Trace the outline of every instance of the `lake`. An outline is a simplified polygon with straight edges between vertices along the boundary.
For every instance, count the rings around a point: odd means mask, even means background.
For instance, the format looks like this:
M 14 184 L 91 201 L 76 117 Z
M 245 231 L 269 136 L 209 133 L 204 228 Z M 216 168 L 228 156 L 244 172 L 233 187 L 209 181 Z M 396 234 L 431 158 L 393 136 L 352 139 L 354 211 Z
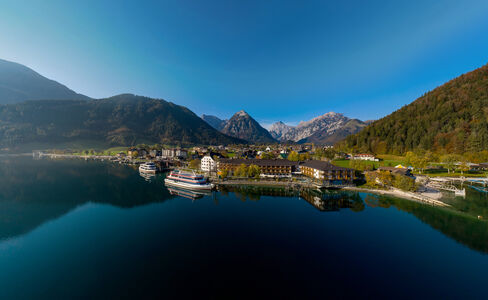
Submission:
M 193 195 L 166 189 L 163 183 L 164 174 L 149 179 L 141 177 L 137 170 L 127 166 L 98 161 L 34 159 L 29 157 L 1 157 L 0 162 L 0 299 L 107 298 L 163 297 L 168 298 L 243 298 L 247 297 L 300 298 L 350 298 L 354 297 L 409 298 L 486 298 L 486 275 L 488 271 L 488 223 L 476 216 L 487 212 L 488 198 L 481 194 L 469 194 L 464 200 L 452 199 L 458 210 L 433 207 L 405 200 L 363 193 L 337 191 L 321 194 L 316 191 L 294 192 L 276 188 L 238 187 L 203 195 Z

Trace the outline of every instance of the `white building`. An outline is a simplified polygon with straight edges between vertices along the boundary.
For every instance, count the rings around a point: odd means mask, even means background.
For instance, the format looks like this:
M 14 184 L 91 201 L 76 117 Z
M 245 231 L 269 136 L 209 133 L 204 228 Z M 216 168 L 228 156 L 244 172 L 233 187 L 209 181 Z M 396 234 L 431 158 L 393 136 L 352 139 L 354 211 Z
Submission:
M 161 154 L 163 157 L 170 158 L 186 158 L 187 156 L 187 151 L 182 149 L 162 149 Z
M 211 156 L 207 155 L 208 156 L 204 156 L 201 160 L 201 170 L 207 172 L 215 171 L 217 168 L 217 164 L 216 162 Z
M 375 155 L 367 154 L 354 154 L 356 155 L 350 154 L 350 159 L 355 160 L 360 160 L 375 161 L 379 161 L 379 159 L 374 156 Z
M 180 149 L 176 149 L 175 153 L 176 157 L 186 158 L 187 156 L 187 151 L 185 150 Z

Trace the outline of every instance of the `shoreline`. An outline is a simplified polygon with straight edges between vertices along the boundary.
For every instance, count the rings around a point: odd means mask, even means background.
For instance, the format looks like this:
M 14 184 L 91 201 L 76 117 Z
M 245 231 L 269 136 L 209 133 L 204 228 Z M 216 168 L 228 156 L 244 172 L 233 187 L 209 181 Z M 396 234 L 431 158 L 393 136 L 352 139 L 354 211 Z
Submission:
M 436 199 L 414 192 L 407 192 L 395 189 L 385 190 L 369 189 L 351 186 L 341 186 L 334 189 L 339 189 L 383 195 L 387 195 L 421 203 L 441 207 L 450 207 L 450 205 Z M 228 185 L 243 185 L 266 186 L 277 186 L 287 188 L 315 188 L 315 186 L 311 183 L 283 181 L 262 181 L 240 180 L 229 180 L 225 181 L 219 180 L 217 181 L 213 181 L 214 184 L 223 186 Z M 121 159 L 117 157 L 113 156 L 87 155 L 58 154 L 50 153 L 41 153 L 39 157 L 78 159 L 86 159 L 103 160 L 101 161 L 107 160 L 121 163 Z M 125 164 L 130 164 L 139 163 L 142 161 L 135 161 L 127 159 L 123 159 Z
M 346 186 L 337 188 L 335 189 L 361 192 L 368 193 L 372 193 L 382 195 L 386 195 L 404 199 L 424 204 L 440 207 L 452 207 L 448 204 L 436 199 L 428 197 L 419 193 L 400 191 L 402 190 L 389 190 L 369 189 L 357 187 L 350 186 Z M 298 186 L 305 188 L 314 188 L 314 186 L 310 184 L 299 183 L 295 182 L 292 183 L 288 182 L 259 181 L 253 181 L 241 180 L 236 181 L 228 180 L 230 181 L 218 182 L 213 182 L 217 185 L 238 185 L 261 186 L 277 186 L 294 188 Z
M 439 200 L 435 199 L 422 195 L 418 193 L 401 191 L 402 190 L 386 190 L 370 189 L 355 187 L 345 187 L 342 189 L 348 190 L 369 193 L 373 193 L 381 195 L 386 195 L 413 201 L 420 203 L 427 204 L 440 207 L 450 207 L 452 206 Z

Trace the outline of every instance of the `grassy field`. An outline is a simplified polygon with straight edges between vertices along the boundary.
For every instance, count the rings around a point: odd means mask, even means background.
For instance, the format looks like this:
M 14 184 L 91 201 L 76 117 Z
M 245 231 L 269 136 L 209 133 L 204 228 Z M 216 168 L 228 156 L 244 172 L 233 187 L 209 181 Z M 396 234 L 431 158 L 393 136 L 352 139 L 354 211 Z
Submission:
M 378 155 L 377 157 L 383 160 L 388 161 L 404 161 L 405 157 L 401 156 L 385 154 L 383 155 Z
M 405 163 L 401 160 L 383 160 L 378 162 L 368 161 L 363 161 L 364 164 L 371 166 L 376 169 L 381 166 L 392 166 L 392 167 Z M 335 160 L 331 162 L 337 166 L 350 168 L 350 160 Z

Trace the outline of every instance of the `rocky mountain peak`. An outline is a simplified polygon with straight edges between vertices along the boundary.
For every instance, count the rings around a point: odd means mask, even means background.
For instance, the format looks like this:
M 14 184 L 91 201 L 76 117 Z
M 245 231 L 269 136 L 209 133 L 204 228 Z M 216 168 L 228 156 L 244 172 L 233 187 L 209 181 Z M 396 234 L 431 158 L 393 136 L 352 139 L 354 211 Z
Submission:
M 341 137 L 350 134 L 351 130 L 354 133 L 360 129 L 361 125 L 354 127 L 353 131 L 348 124 L 352 120 L 339 113 L 333 112 L 329 112 L 316 117 L 308 121 L 302 121 L 296 126 L 289 126 L 280 121 L 273 124 L 270 128 L 271 135 L 276 139 L 282 141 L 308 142 L 309 140 L 318 143 L 325 142 L 329 143 L 331 137 Z
M 250 117 L 250 116 L 246 111 L 242 110 L 239 111 L 234 114 L 234 116 L 239 117 Z
M 234 137 L 238 137 L 245 140 L 256 143 L 272 143 L 276 141 L 266 129 L 265 129 L 245 111 L 241 110 L 233 115 L 231 119 L 227 121 L 221 132 L 230 136 Z

